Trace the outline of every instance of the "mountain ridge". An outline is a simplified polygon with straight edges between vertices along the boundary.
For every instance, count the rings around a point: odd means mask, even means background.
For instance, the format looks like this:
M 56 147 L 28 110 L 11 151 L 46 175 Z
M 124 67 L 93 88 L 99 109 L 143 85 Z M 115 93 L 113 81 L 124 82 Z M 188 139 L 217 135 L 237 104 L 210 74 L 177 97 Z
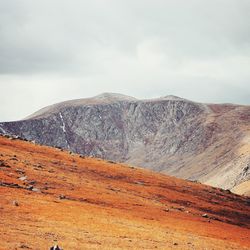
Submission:
M 248 165 L 250 165 L 250 144 L 249 140 L 250 134 L 250 106 L 227 104 L 206 104 L 194 102 L 174 96 L 169 96 L 160 98 L 140 100 L 119 94 L 104 93 L 96 97 L 63 102 L 45 108 L 35 113 L 28 119 L 15 122 L 0 123 L 0 130 L 13 135 L 17 135 L 29 140 L 38 142 L 42 144 L 64 148 L 80 154 L 141 166 L 182 178 L 194 180 L 227 189 L 231 189 L 242 182 L 247 181 L 250 177 Z
M 167 100 L 174 101 L 178 101 L 193 102 L 193 101 L 176 96 L 172 95 L 169 95 L 161 97 L 149 99 L 138 99 L 134 97 L 117 93 L 105 92 L 104 93 L 88 98 L 75 99 L 61 102 L 50 105 L 41 109 L 27 117 L 20 120 L 27 120 L 27 119 L 39 117 L 49 111 L 54 110 L 54 112 L 58 112 L 61 109 L 73 106 L 91 105 L 102 104 L 106 104 L 120 102 L 146 102 L 167 101 Z

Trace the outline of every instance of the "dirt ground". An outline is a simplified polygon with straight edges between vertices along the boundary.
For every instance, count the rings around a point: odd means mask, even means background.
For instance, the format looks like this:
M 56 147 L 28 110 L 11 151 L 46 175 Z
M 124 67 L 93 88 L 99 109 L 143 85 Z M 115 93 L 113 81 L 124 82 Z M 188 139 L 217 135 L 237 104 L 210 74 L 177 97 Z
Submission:
M 139 168 L 96 159 L 82 157 L 68 152 L 23 141 L 0 137 L 0 249 L 48 249 L 54 244 L 59 244 L 64 250 L 71 249 L 234 249 L 250 249 L 250 199 L 227 191 L 159 174 Z

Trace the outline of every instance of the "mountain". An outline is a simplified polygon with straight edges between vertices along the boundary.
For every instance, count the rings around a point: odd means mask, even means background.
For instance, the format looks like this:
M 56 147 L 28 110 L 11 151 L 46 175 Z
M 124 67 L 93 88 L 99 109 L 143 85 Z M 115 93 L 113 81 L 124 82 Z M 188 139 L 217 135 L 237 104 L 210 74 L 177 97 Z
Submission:
M 243 195 L 248 196 L 250 196 L 250 180 L 242 182 L 240 184 L 235 186 L 232 190 L 232 192 Z
M 0 195 L 1 199 L 0 208 L 0 249 L 49 249 L 52 245 L 57 244 L 64 249 L 218 249 L 250 249 L 250 207 L 248 198 L 234 194 L 229 191 L 171 177 L 144 169 L 92 158 L 88 158 L 62 150 L 0 136 Z
M 47 107 L 20 121 L 0 123 L 0 131 L 5 134 L 16 135 L 41 144 L 64 148 L 76 153 L 139 166 L 189 180 L 196 180 L 214 186 L 230 189 L 250 179 L 250 106 L 227 104 L 204 104 L 194 102 L 174 96 L 167 96 L 155 99 L 141 100 L 119 94 L 105 93 L 95 97 L 64 102 Z

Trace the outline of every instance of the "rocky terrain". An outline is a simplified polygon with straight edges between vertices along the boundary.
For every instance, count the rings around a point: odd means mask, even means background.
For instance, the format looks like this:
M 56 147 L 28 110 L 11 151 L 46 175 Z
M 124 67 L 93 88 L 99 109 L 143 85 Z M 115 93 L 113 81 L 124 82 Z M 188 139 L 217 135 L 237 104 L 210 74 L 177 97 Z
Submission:
M 41 144 L 59 147 L 88 156 L 97 157 L 118 162 L 128 163 L 175 176 L 200 182 L 227 189 L 231 189 L 243 182 L 248 183 L 247 187 L 250 189 L 248 180 L 250 179 L 250 106 L 244 106 L 229 104 L 201 104 L 173 96 L 168 96 L 156 99 L 146 100 L 138 100 L 134 98 L 118 94 L 105 93 L 96 97 L 64 102 L 47 107 L 20 121 L 0 123 L 0 133 L 16 135 Z
M 242 250 L 250 248 L 250 213 L 249 198 L 233 194 L 229 191 L 171 177 L 140 168 L 133 167 L 99 159 L 88 158 L 63 150 L 45 146 L 40 146 L 33 143 L 0 136 L 0 249 L 48 249 L 52 246 L 57 244 L 64 249 L 209 249 L 219 250 L 226 249 Z

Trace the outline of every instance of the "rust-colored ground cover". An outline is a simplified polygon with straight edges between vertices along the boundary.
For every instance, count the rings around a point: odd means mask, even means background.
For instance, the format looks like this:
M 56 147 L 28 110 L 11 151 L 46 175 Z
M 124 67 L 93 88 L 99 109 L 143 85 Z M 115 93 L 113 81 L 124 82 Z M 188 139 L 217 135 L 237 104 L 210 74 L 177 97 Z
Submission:
M 57 149 L 37 145 L 27 142 L 0 137 L 0 249 L 47 249 L 55 243 L 66 249 L 250 249 L 250 202 L 248 198 L 215 188 L 155 173 L 142 169 L 113 163 L 97 159 L 85 158 Z

